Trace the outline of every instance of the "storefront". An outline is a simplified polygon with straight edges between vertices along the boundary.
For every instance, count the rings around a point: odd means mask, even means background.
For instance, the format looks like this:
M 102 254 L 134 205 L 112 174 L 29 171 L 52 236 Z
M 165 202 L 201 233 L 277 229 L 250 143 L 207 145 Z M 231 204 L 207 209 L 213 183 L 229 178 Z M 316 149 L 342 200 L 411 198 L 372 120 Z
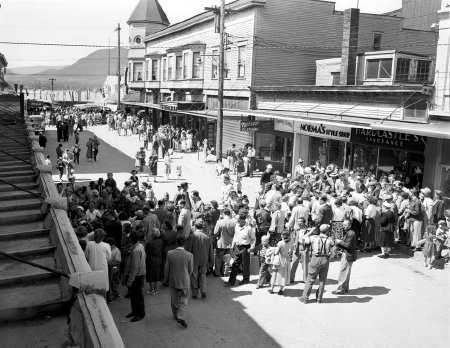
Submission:
M 427 138 L 419 135 L 415 135 L 382 130 L 373 130 L 357 128 L 353 128 L 351 132 L 351 138 L 353 145 L 353 154 L 351 160 L 351 167 L 354 169 L 360 169 L 366 171 L 371 170 L 379 175 L 383 172 L 389 173 L 393 171 L 404 176 L 412 178 L 414 182 L 418 182 L 422 184 L 425 160 L 424 154 L 427 141 Z
M 254 121 L 245 121 L 241 122 L 241 129 L 246 129 L 255 133 L 255 142 L 254 142 L 256 154 L 256 168 L 263 172 L 268 164 L 272 165 L 274 171 L 279 171 L 282 173 L 290 172 L 290 169 L 292 161 L 292 156 L 293 134 L 281 131 L 274 130 L 274 120 L 256 120 Z
M 292 157 L 290 156 L 291 162 L 289 172 L 294 168 L 299 158 L 303 158 L 305 166 L 314 165 L 316 161 L 320 161 L 322 165 L 333 163 L 342 168 L 350 168 L 351 150 L 350 137 L 351 129 L 343 126 L 331 125 L 302 121 L 295 121 L 284 119 L 276 119 L 274 127 L 275 131 L 285 132 L 293 134 L 294 142 L 291 148 Z

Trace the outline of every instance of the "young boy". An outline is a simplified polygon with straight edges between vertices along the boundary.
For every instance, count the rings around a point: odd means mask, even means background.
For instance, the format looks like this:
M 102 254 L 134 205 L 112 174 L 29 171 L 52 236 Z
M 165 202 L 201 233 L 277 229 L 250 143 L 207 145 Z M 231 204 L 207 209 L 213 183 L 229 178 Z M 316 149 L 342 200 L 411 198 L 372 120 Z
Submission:
M 115 242 L 113 238 L 107 238 L 105 242 L 111 246 L 111 258 L 108 264 L 108 271 L 110 286 L 110 290 L 107 295 L 107 301 L 110 302 L 121 298 L 120 287 L 120 274 L 121 254 L 119 249 L 115 246 Z
M 270 280 L 271 276 L 269 271 L 270 267 L 270 264 L 266 263 L 266 254 L 269 248 L 269 236 L 265 235 L 261 237 L 261 244 L 256 247 L 256 249 L 258 252 L 260 260 L 260 264 L 259 279 L 256 287 L 257 289 L 262 288 L 265 282 L 265 281 L 270 282 Z

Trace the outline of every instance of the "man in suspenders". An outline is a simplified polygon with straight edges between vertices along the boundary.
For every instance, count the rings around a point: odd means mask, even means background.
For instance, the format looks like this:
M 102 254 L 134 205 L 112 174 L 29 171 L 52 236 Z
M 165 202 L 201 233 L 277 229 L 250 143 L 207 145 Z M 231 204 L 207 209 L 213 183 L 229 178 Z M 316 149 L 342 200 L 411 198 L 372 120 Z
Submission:
M 328 272 L 331 252 L 331 248 L 334 244 L 333 240 L 328 236 L 331 228 L 329 224 L 322 224 L 319 228 L 320 234 L 311 236 L 305 238 L 305 244 L 311 246 L 312 253 L 312 257 L 308 267 L 308 276 L 305 283 L 305 287 L 302 295 L 299 299 L 299 301 L 306 304 L 312 289 L 313 284 L 319 275 L 319 287 L 316 293 L 316 299 L 317 303 L 321 303 Z

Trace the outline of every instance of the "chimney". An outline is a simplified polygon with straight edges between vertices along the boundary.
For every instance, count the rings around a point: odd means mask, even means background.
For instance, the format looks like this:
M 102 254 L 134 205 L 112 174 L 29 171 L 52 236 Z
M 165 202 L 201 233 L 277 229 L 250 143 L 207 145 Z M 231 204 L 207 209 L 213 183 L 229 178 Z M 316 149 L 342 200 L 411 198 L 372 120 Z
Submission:
M 354 85 L 356 77 L 356 65 L 358 42 L 359 18 L 360 10 L 352 8 L 344 11 L 343 35 L 342 42 L 341 64 L 340 81 L 340 85 Z

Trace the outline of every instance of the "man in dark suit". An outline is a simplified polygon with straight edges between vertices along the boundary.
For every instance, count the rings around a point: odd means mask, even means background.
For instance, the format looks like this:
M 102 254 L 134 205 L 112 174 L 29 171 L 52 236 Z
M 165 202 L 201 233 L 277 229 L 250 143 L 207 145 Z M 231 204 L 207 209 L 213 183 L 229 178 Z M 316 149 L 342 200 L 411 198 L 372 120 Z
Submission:
M 212 264 L 213 254 L 211 238 L 203 232 L 204 223 L 202 219 L 197 219 L 195 223 L 195 232 L 191 233 L 185 245 L 185 250 L 193 254 L 194 262 L 194 268 L 191 274 L 191 282 L 192 296 L 195 300 L 198 296 L 199 287 L 203 299 L 207 298 L 206 289 L 207 291 L 206 275 L 209 265 Z
M 328 198 L 324 195 L 319 199 L 320 207 L 319 209 L 317 218 L 315 222 L 316 222 L 316 226 L 320 226 L 324 224 L 329 225 L 331 225 L 333 214 L 331 206 L 327 203 Z
M 351 270 L 353 262 L 357 260 L 357 245 L 356 236 L 355 232 L 351 229 L 352 222 L 346 218 L 343 223 L 345 234 L 342 241 L 338 239 L 335 241 L 336 245 L 343 249 L 340 266 L 340 270 L 337 290 L 331 293 L 338 295 L 342 295 L 349 292 L 349 285 Z
M 186 316 L 186 310 L 188 302 L 190 283 L 190 276 L 193 270 L 194 263 L 192 254 L 184 249 L 184 247 L 186 240 L 184 237 L 177 237 L 177 248 L 168 252 L 164 272 L 165 281 L 164 282 L 169 284 L 171 297 L 171 306 L 174 318 L 185 328 L 187 328 L 187 324 L 185 320 Z

